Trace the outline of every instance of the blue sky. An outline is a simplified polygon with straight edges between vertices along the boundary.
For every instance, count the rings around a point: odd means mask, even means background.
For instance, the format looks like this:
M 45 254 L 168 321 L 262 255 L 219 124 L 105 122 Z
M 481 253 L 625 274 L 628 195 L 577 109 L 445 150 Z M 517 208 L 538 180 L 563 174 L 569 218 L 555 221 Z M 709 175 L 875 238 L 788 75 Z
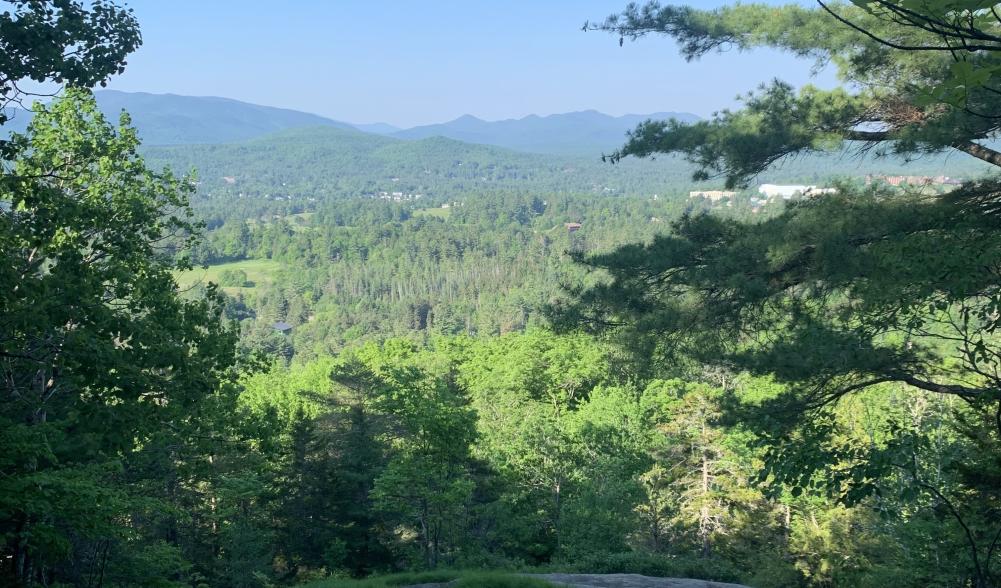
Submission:
M 328 0 L 291 0 L 264 2 L 245 0 L 132 0 L 127 4 L 135 10 L 143 30 L 144 46 L 130 57 L 126 73 L 112 80 L 110 88 L 128 91 L 223 96 L 260 104 L 297 109 L 355 123 L 382 121 L 401 126 L 441 122 L 468 113 L 489 120 L 590 109 L 613 114 L 688 111 L 704 116 L 733 104 L 736 95 L 776 76 L 797 85 L 810 81 L 810 63 L 768 51 L 714 55 L 689 64 L 678 56 L 673 41 L 659 36 L 618 47 L 617 38 L 603 33 L 579 31 L 584 20 L 598 20 L 625 7 L 626 0 L 482 1 L 407 2 Z M 833 83 L 832 72 L 823 72 L 814 82 L 826 87 Z M 689 4 L 710 8 L 721 2 L 697 0 Z

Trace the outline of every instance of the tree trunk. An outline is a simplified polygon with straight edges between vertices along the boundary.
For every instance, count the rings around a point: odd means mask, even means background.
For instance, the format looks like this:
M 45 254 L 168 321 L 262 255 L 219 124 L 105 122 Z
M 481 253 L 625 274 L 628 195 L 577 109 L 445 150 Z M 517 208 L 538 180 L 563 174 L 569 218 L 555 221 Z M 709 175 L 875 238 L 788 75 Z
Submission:
M 431 555 L 431 551 L 430 532 L 428 516 L 429 517 L 427 501 L 422 499 L 421 502 L 421 516 L 420 518 L 423 553 L 426 567 L 430 570 L 433 566 Z
M 708 500 L 710 488 L 710 457 L 706 445 L 707 441 L 706 436 L 706 425 L 704 420 L 702 424 L 701 481 L 701 493 L 700 524 L 701 554 L 702 558 L 707 558 L 711 555 L 710 532 L 711 523 Z

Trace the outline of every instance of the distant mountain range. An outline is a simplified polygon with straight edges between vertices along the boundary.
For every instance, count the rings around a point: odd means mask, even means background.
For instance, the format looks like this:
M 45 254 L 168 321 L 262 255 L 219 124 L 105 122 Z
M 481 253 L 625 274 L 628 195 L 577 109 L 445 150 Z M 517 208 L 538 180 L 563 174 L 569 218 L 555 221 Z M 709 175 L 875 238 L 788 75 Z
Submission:
M 358 124 L 352 124 L 357 129 L 366 132 L 377 134 L 388 135 L 402 131 L 403 129 L 386 123 L 376 122 L 378 123 Z
M 394 138 L 417 139 L 440 136 L 471 143 L 494 145 L 520 151 L 551 154 L 599 156 L 615 149 L 625 142 L 626 132 L 647 119 L 661 120 L 676 119 L 682 122 L 694 122 L 700 118 L 690 113 L 662 112 L 644 115 L 627 115 L 615 117 L 592 110 L 545 116 L 531 115 L 523 118 L 497 121 L 485 121 L 470 115 L 466 115 L 449 122 L 412 128 L 393 133 Z
M 102 90 L 95 93 L 100 109 L 114 121 L 123 109 L 128 111 L 145 145 L 221 144 L 242 141 L 289 129 L 320 126 L 347 129 L 411 140 L 440 136 L 465 142 L 502 147 L 527 152 L 561 155 L 584 155 L 596 157 L 621 145 L 627 131 L 648 118 L 658 119 L 677 118 L 683 121 L 699 120 L 690 113 L 661 113 L 613 117 L 593 110 L 546 116 L 531 115 L 523 118 L 490 122 L 468 115 L 445 123 L 402 129 L 384 123 L 352 124 L 299 111 L 257 105 L 225 98 L 138 93 Z M 22 131 L 30 119 L 30 113 L 18 111 L 3 129 Z
M 130 93 L 115 91 L 99 91 L 94 93 L 102 111 L 116 116 L 123 109 L 128 111 L 144 142 L 151 145 L 217 143 L 226 143 L 240 141 L 291 128 L 314 126 L 331 126 L 339 128 L 352 128 L 352 125 L 313 114 L 293 110 L 257 105 L 225 98 L 184 96 L 168 94 Z
M 169 145 L 227 143 L 246 140 L 286 129 L 314 126 L 328 126 L 350 129 L 352 125 L 312 114 L 286 109 L 256 105 L 226 98 L 185 96 L 170 94 L 133 93 L 108 90 L 94 92 L 100 109 L 111 121 L 116 121 L 123 108 L 131 115 L 132 121 L 145 145 Z M 30 119 L 30 113 L 18 110 L 4 129 L 23 131 Z
M 537 187 L 554 185 L 556 176 L 576 176 L 567 186 L 582 191 L 608 187 L 617 193 L 664 191 L 656 186 L 689 185 L 691 169 L 676 158 L 663 158 L 660 166 L 647 161 L 615 166 L 600 163 L 599 156 L 623 144 L 626 132 L 645 119 L 677 119 L 688 122 L 698 120 L 693 114 L 667 112 L 616 117 L 590 111 L 489 122 L 467 115 L 446 123 L 401 130 L 383 123 L 355 125 L 303 112 L 257 105 L 224 98 L 101 91 L 95 92 L 101 110 L 114 121 L 123 108 L 129 112 L 149 154 L 184 164 L 175 169 L 199 168 L 207 182 L 230 176 L 254 177 L 258 172 L 286 175 L 276 170 L 296 170 L 295 177 L 323 172 L 343 176 L 351 191 L 363 191 L 355 174 L 408 178 L 414 191 L 439 172 L 438 186 L 510 187 L 515 185 Z M 796 158 L 773 166 L 759 181 L 816 183 L 832 175 L 862 176 L 868 173 L 941 173 L 970 178 L 980 170 L 977 160 L 953 157 L 946 166 L 948 154 L 926 157 L 907 166 L 898 158 L 851 157 L 847 151 Z M 16 111 L 1 131 L 22 130 L 30 119 L 30 112 Z M 326 179 L 317 176 L 309 182 L 314 186 L 327 185 Z M 506 173 L 492 167 L 499 162 L 513 166 Z M 514 182 L 512 178 L 519 175 L 530 180 Z M 467 165 L 451 167 L 456 161 L 467 161 Z M 372 184 L 371 189 L 389 189 Z

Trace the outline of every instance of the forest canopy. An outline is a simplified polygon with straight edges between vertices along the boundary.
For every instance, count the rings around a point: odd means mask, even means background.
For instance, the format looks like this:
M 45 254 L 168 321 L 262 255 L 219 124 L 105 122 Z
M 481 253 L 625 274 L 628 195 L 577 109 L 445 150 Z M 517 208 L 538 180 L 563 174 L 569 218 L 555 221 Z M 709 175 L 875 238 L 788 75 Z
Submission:
M 36 105 L 28 129 L 4 139 L 0 183 L 0 584 L 17 586 L 316 587 L 413 585 L 540 586 L 548 582 L 519 574 L 565 572 L 698 578 L 767 588 L 901 587 L 995 588 L 1001 580 L 1001 206 L 996 177 L 932 183 L 927 176 L 886 177 L 901 161 L 869 160 L 865 173 L 819 154 L 859 150 L 954 165 L 925 155 L 951 149 L 976 162 L 949 167 L 952 176 L 997 165 L 999 15 L 989 2 L 874 0 L 812 6 L 740 4 L 709 10 L 649 3 L 585 26 L 631 40 L 667 35 L 691 61 L 716 50 L 772 47 L 836 67 L 843 85 L 830 91 L 775 81 L 707 121 L 642 123 L 605 165 L 431 138 L 406 142 L 334 126 L 293 128 L 242 143 L 143 147 L 128 115 L 103 115 L 89 89 L 121 71 L 142 40 L 134 13 L 109 1 L 14 1 L 0 17 L 0 107 L 24 105 L 23 79 L 64 86 L 58 98 Z M 774 197 L 746 187 L 790 157 L 800 157 L 781 177 L 832 186 Z M 693 191 L 673 158 L 651 165 L 645 156 L 686 157 L 703 183 Z

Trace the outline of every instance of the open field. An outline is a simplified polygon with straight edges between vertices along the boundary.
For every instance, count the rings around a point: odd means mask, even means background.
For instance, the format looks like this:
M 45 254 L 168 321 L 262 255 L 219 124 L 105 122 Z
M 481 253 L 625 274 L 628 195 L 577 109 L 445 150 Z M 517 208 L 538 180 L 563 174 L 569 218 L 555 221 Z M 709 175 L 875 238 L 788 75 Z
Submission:
M 205 268 L 197 267 L 190 271 L 178 273 L 175 277 L 182 291 L 198 284 L 212 282 L 219 283 L 221 273 L 227 270 L 242 271 L 247 275 L 248 285 L 244 287 L 230 286 L 222 287 L 228 293 L 234 293 L 251 290 L 259 285 L 271 283 L 275 272 L 281 267 L 280 263 L 266 259 L 260 260 L 245 260 L 209 266 Z
M 446 219 L 450 218 L 451 212 L 451 208 L 428 208 L 424 209 L 417 209 L 412 212 L 413 217 L 419 217 L 424 216 L 441 218 L 442 219 Z

